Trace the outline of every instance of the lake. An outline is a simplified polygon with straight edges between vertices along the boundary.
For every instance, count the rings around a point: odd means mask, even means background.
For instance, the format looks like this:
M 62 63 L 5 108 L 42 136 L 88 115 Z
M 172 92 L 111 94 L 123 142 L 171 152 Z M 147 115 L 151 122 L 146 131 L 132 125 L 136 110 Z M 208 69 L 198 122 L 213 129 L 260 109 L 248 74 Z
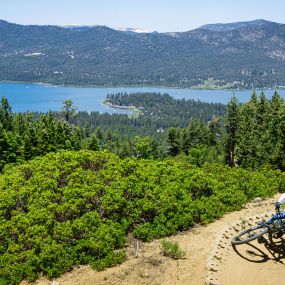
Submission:
M 63 101 L 68 99 L 72 100 L 79 111 L 97 111 L 101 113 L 124 113 L 131 114 L 132 110 L 115 109 L 104 105 L 103 102 L 107 94 L 122 92 L 154 92 L 167 93 L 177 99 L 193 99 L 207 102 L 222 103 L 226 104 L 233 95 L 234 93 L 240 102 L 244 102 L 248 100 L 252 94 L 251 90 L 236 91 L 218 90 L 199 90 L 156 87 L 136 87 L 98 88 L 70 87 L 63 87 L 38 84 L 4 83 L 0 83 L 0 97 L 5 96 L 12 107 L 14 112 L 24 112 L 28 111 L 35 112 L 46 112 L 50 110 L 55 111 L 60 110 Z M 267 97 L 271 97 L 275 90 L 264 90 Z M 285 99 L 285 89 L 279 90 L 278 91 L 281 96 Z M 257 90 L 258 95 L 261 91 Z

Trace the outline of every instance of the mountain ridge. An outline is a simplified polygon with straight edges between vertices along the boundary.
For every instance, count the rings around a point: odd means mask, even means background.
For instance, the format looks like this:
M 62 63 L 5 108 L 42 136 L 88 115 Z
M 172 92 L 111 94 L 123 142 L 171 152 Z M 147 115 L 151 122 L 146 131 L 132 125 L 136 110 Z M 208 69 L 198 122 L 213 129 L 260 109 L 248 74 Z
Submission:
M 269 24 L 274 24 L 281 25 L 284 23 L 273 22 L 275 21 L 270 21 L 262 19 L 258 19 L 250 21 L 243 21 L 227 23 L 218 23 L 206 24 L 196 28 L 184 31 L 174 32 L 159 32 L 155 30 L 151 31 L 143 28 L 123 27 L 116 28 L 103 25 L 96 25 L 98 24 L 90 25 L 56 25 L 50 24 L 46 25 L 34 24 L 22 24 L 14 23 L 1 19 L 0 20 L 0 24 L 13 25 L 28 27 L 46 27 L 46 26 L 63 28 L 64 29 L 78 31 L 82 31 L 99 27 L 105 27 L 117 31 L 140 33 L 157 33 L 161 34 L 178 33 L 186 33 L 198 29 L 210 30 L 215 31 L 226 31 L 238 29 L 253 26 L 251 27 L 258 26 Z
M 96 26 L 86 29 L 68 29 L 56 26 L 22 25 L 14 24 L 4 21 L 0 21 L 0 80 L 42 82 L 56 84 L 115 86 L 122 85 L 157 85 L 187 87 L 197 86 L 203 88 L 209 80 L 215 83 L 215 87 L 222 88 L 227 87 L 231 88 L 272 87 L 285 86 L 285 24 L 267 22 L 261 25 L 252 25 L 227 31 L 216 31 L 199 28 L 185 32 L 169 33 L 139 33 L 119 31 L 105 26 Z
M 254 27 L 269 24 L 275 24 L 280 25 L 280 23 L 269 21 L 262 19 L 258 19 L 256 20 L 250 21 L 246 21 L 227 23 L 223 23 L 207 24 L 200 27 L 197 29 L 204 29 L 214 31 L 227 31 L 234 30 L 242 28 L 250 27 Z

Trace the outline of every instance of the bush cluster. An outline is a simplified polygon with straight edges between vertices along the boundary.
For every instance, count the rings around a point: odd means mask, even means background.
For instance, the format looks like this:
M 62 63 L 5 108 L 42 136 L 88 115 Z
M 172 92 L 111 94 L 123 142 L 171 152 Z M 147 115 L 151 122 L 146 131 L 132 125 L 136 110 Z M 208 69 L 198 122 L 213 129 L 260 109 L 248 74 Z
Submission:
M 162 161 L 128 158 L 123 160 L 108 152 L 78 151 L 61 151 L 57 153 L 51 153 L 44 157 L 38 158 L 16 167 L 6 168 L 0 178 L 0 278 L 7 280 L 9 284 L 18 284 L 22 279 L 35 280 L 41 272 L 51 278 L 58 276 L 79 264 L 89 264 L 97 270 L 125 261 L 124 247 L 127 235 L 130 231 L 136 237 L 146 241 L 170 235 L 189 228 L 196 223 L 208 223 L 220 217 L 228 211 L 238 210 L 249 200 L 255 197 L 266 197 L 284 189 L 284 175 L 279 171 L 267 169 L 257 172 L 229 167 L 217 164 L 207 164 L 200 168 L 186 162 L 170 159 Z

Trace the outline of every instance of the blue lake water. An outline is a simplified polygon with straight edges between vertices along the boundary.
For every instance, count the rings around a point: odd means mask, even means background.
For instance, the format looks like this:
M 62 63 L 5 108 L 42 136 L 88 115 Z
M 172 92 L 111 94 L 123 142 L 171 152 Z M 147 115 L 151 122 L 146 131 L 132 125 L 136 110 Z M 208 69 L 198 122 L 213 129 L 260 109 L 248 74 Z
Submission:
M 36 84 L 1 83 L 0 83 L 0 97 L 5 96 L 12 107 L 14 112 L 24 112 L 28 111 L 37 112 L 46 112 L 50 110 L 55 111 L 60 110 L 63 101 L 69 99 L 73 101 L 78 110 L 83 111 L 97 111 L 101 113 L 126 113 L 130 114 L 133 111 L 118 109 L 114 109 L 102 104 L 107 94 L 122 92 L 154 92 L 167 93 L 177 99 L 193 99 L 208 102 L 222 103 L 226 104 L 233 95 L 234 93 L 240 102 L 246 102 L 250 97 L 253 91 L 249 90 L 237 91 L 215 90 L 200 90 L 171 88 L 153 87 L 129 87 L 107 88 L 90 88 L 68 87 L 48 86 Z M 274 92 L 274 90 L 262 90 L 265 92 L 266 96 L 270 98 Z M 285 88 L 277 91 L 285 99 Z M 261 92 L 261 90 L 257 90 L 257 94 Z

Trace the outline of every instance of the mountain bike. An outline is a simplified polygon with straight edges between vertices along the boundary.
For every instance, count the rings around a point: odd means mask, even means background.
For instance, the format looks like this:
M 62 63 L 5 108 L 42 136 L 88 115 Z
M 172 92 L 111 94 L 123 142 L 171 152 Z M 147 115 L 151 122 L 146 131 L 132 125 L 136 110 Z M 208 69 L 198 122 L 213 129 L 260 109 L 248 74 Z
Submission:
M 233 245 L 237 245 L 244 244 L 259 238 L 265 234 L 268 233 L 271 241 L 274 239 L 278 239 L 282 237 L 285 232 L 285 211 L 281 213 L 280 209 L 281 205 L 285 202 L 285 194 L 283 194 L 278 200 L 275 204 L 275 208 L 276 214 L 274 215 L 267 221 L 260 222 L 256 225 L 240 232 L 239 234 L 232 238 L 231 243 Z

